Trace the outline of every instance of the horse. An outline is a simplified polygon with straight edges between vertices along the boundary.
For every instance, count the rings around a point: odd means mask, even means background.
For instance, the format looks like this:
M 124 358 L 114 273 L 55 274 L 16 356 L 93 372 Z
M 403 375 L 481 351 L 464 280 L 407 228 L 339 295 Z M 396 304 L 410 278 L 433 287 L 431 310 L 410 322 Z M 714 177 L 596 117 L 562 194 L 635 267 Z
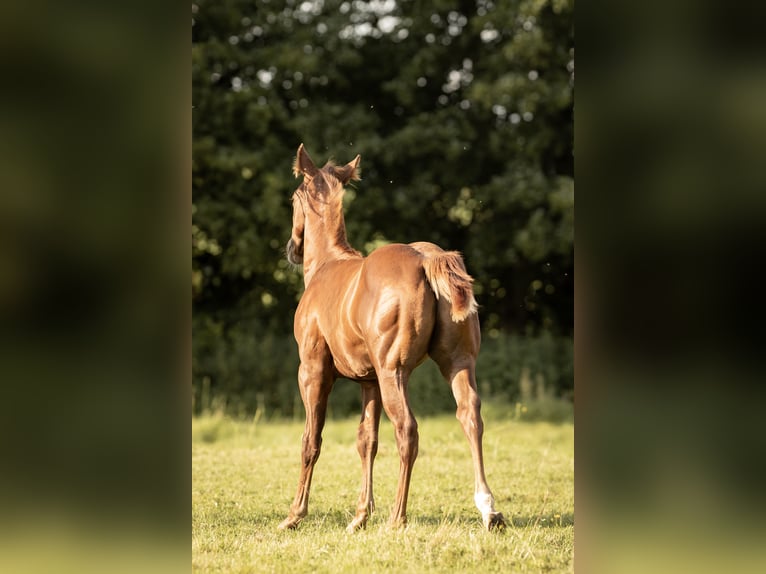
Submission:
M 451 387 L 457 406 L 456 414 L 470 445 L 475 480 L 474 499 L 486 530 L 503 529 L 506 524 L 503 514 L 495 510 L 494 498 L 485 476 L 482 446 L 483 425 L 474 369 L 480 345 L 480 326 L 471 282 L 460 254 L 425 242 L 381 246 L 365 257 L 347 242 L 342 202 L 345 185 L 360 178 L 360 155 L 342 167 L 330 161 L 318 169 L 301 143 L 294 160 L 293 175 L 304 178 L 292 197 L 293 214 L 291 236 L 285 249 L 289 263 L 302 266 L 305 287 L 294 316 L 294 333 L 299 353 L 298 383 L 306 415 L 298 489 L 286 519 L 279 524 L 280 530 L 296 528 L 308 513 L 309 495 L 314 467 L 319 457 L 329 395 L 338 376 L 356 381 L 361 385 L 362 412 L 357 434 L 357 449 L 362 461 L 362 486 L 353 520 L 347 526 L 348 533 L 364 528 L 375 507 L 373 492 L 373 465 L 378 447 L 378 433 L 382 407 L 393 424 L 400 461 L 397 493 L 388 524 L 399 528 L 407 523 L 406 510 L 411 474 L 418 453 L 419 427 L 408 402 L 408 381 L 413 370 L 429 356 Z

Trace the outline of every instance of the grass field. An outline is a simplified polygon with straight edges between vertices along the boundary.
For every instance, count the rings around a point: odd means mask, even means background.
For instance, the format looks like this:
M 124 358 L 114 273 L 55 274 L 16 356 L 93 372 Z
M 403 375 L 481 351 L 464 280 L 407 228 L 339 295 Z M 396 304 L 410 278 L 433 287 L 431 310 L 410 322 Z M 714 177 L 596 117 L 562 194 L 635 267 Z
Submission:
M 308 516 L 296 531 L 280 532 L 276 527 L 286 514 L 297 484 L 302 422 L 239 422 L 220 416 L 195 417 L 192 424 L 192 563 L 194 572 L 376 573 L 387 572 L 573 572 L 574 520 L 574 490 L 573 425 L 491 420 L 486 423 L 484 445 L 488 480 L 495 495 L 497 507 L 511 523 L 503 532 L 484 532 L 479 514 L 473 505 L 473 476 L 468 444 L 455 417 L 420 418 L 420 453 L 415 465 L 409 499 L 407 528 L 390 530 L 386 523 L 394 498 L 399 463 L 391 424 L 384 417 L 381 426 L 379 451 L 375 466 L 375 496 L 377 510 L 364 531 L 349 535 L 344 529 L 352 517 L 361 481 L 361 466 L 355 444 L 357 420 L 329 420 L 325 427 L 322 453 L 315 470 Z

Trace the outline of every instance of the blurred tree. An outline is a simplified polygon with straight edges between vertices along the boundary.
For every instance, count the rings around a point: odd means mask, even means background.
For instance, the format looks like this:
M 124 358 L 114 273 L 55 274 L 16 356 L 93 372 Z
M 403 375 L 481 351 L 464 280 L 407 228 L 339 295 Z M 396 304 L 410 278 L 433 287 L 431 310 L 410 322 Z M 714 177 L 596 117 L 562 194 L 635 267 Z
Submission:
M 287 264 L 282 253 L 291 225 L 290 195 L 297 184 L 290 171 L 297 144 L 303 141 L 318 162 L 332 156 L 343 162 L 361 153 L 363 180 L 347 193 L 347 224 L 350 243 L 365 252 L 385 242 L 433 241 L 445 248 L 462 250 L 475 283 L 485 331 L 493 338 L 504 332 L 571 336 L 573 325 L 573 2 L 569 0 L 428 0 L 305 0 L 196 0 L 193 4 L 193 242 L 194 368 L 196 386 L 205 377 L 221 390 L 243 397 L 265 392 L 271 408 L 289 409 L 279 384 L 293 384 L 294 346 L 276 342 L 290 337 L 295 303 L 302 289 L 301 275 Z

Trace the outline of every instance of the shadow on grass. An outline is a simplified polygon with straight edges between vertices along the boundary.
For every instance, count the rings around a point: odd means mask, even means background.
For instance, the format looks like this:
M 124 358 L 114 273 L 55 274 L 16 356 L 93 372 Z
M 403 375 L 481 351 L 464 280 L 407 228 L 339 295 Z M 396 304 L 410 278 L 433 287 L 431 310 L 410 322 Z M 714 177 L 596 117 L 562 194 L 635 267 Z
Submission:
M 574 526 L 574 513 L 551 513 L 543 515 L 521 516 L 506 516 L 506 521 L 509 527 L 518 528 L 556 528 Z M 310 513 L 299 526 L 297 530 L 344 530 L 353 518 L 351 511 L 341 510 L 335 511 Z M 424 526 L 436 528 L 445 526 L 472 529 L 479 528 L 483 530 L 483 526 L 479 516 L 473 517 L 450 515 L 432 515 L 428 516 L 418 515 L 409 517 L 408 526 Z M 275 512 L 265 516 L 252 517 L 251 521 L 253 525 L 262 528 L 272 528 L 276 530 L 278 524 L 288 515 Z M 388 528 L 388 517 L 384 514 L 378 514 L 372 516 L 368 524 L 368 529 L 377 528 Z
M 508 526 L 519 528 L 541 527 L 546 528 L 553 528 L 570 526 L 574 525 L 574 517 L 573 513 L 550 513 L 545 515 L 523 516 L 512 516 L 504 515 Z M 419 516 L 410 518 L 410 524 L 433 526 L 436 527 L 444 525 L 464 527 L 469 528 L 479 526 L 483 527 L 481 520 L 478 514 L 474 517 L 458 516 L 453 515 L 441 516 Z
M 300 523 L 296 529 L 285 531 L 287 532 L 304 530 L 308 529 L 313 530 L 325 530 L 342 529 L 344 530 L 353 517 L 351 513 L 346 511 L 339 510 L 335 511 L 323 512 L 310 512 Z M 272 512 L 267 515 L 261 515 L 249 517 L 246 521 L 254 527 L 278 530 L 278 526 L 288 515 L 288 509 L 283 512 Z
M 543 515 L 536 515 L 524 517 L 520 516 L 513 516 L 511 520 L 514 527 L 524 528 L 535 527 L 545 527 L 552 528 L 570 526 L 574 526 L 574 513 L 550 513 Z

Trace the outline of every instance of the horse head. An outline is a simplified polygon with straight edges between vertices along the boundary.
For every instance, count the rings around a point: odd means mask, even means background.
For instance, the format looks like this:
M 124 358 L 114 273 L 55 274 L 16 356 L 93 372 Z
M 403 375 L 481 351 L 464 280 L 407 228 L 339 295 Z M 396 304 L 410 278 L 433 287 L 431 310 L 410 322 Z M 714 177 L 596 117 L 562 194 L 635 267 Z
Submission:
M 296 177 L 303 176 L 303 181 L 293 194 L 293 219 L 291 237 L 286 247 L 287 259 L 294 265 L 303 264 L 305 231 L 309 219 L 332 220 L 340 213 L 342 223 L 342 199 L 344 186 L 351 181 L 360 179 L 359 173 L 360 155 L 344 166 L 337 166 L 330 160 L 321 169 L 316 166 L 302 143 L 298 149 L 292 170 Z

